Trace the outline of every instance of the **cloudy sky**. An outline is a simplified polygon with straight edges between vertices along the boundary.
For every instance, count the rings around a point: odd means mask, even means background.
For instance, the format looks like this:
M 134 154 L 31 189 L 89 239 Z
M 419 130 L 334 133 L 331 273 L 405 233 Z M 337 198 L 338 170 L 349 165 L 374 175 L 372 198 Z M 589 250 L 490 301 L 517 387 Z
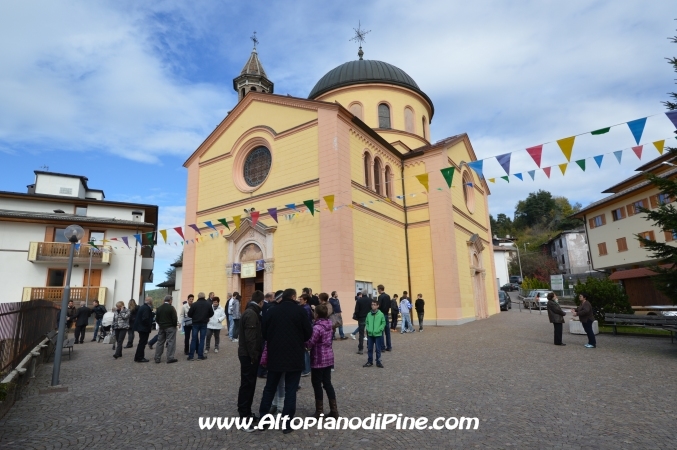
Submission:
M 673 126 L 662 114 L 667 93 L 675 89 L 675 75 L 664 58 L 677 55 L 677 47 L 666 38 L 677 34 L 673 1 L 518 1 L 354 1 L 332 2 L 294 1 L 260 3 L 223 1 L 201 2 L 157 1 L 64 2 L 54 1 L 0 2 L 0 159 L 3 169 L 0 190 L 21 191 L 34 180 L 32 171 L 48 165 L 50 171 L 87 175 L 93 188 L 102 188 L 110 200 L 160 204 L 160 228 L 183 224 L 186 172 L 181 165 L 237 102 L 232 83 L 251 51 L 250 35 L 257 30 L 260 57 L 277 93 L 305 97 L 319 78 L 330 69 L 356 57 L 357 46 L 349 40 L 359 20 L 368 31 L 364 58 L 386 61 L 406 71 L 433 100 L 436 112 L 431 128 L 433 141 L 463 132 L 468 133 L 479 159 L 514 151 L 511 173 L 537 169 L 523 148 L 647 116 L 642 163 L 658 155 L 650 142 L 673 136 Z M 584 205 L 601 197 L 600 191 L 632 174 L 641 161 L 628 149 L 620 165 L 608 154 L 599 170 L 590 159 L 585 174 L 573 163 L 563 178 L 556 166 L 549 181 L 541 171 L 534 181 L 501 181 L 492 187 L 491 214 L 512 214 L 516 201 L 541 188 Z M 571 161 L 634 146 L 634 139 L 625 125 L 601 136 L 577 137 Z M 176 255 L 177 249 L 159 246 L 155 273 L 159 277 Z M 566 162 L 555 143 L 544 145 L 543 167 Z M 485 164 L 486 177 L 505 175 L 494 159 Z

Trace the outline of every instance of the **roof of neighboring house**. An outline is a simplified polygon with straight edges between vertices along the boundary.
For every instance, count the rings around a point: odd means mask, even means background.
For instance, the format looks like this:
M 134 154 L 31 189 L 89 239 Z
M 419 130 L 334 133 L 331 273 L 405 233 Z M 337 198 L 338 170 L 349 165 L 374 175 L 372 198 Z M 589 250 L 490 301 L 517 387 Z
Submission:
M 625 270 L 620 270 L 613 273 L 609 276 L 609 280 L 619 280 L 645 277 L 649 277 L 657 275 L 657 273 L 648 268 L 644 267 L 642 268 L 631 269 Z M 671 266 L 666 264 L 659 267 L 666 267 L 664 268 Z
M 25 219 L 31 219 L 35 220 L 80 223 L 112 224 L 120 226 L 120 225 L 132 227 L 155 227 L 153 223 L 140 222 L 127 220 L 121 220 L 113 218 L 91 217 L 72 214 L 19 211 L 11 210 L 0 210 L 0 218 Z
M 158 287 L 174 287 L 175 285 L 175 280 L 168 280 L 166 281 L 165 281 L 156 285 Z
M 176 262 L 169 265 L 172 266 L 176 268 L 181 267 L 182 267 L 182 261 L 177 261 L 179 262 Z
M 584 233 L 585 231 L 582 227 L 581 229 L 571 230 L 566 230 L 560 231 L 555 235 L 547 241 L 542 245 L 546 245 L 548 244 L 554 240 L 560 237 L 561 235 L 574 233 L 578 234 L 580 233 Z
M 516 247 L 510 247 L 493 245 L 493 250 L 496 251 L 511 252 L 516 251 L 515 248 Z

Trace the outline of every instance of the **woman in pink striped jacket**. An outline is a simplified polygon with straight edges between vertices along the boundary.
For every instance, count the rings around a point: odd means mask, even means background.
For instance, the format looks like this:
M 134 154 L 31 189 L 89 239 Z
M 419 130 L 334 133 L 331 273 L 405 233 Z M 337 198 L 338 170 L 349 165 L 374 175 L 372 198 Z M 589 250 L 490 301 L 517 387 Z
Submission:
M 311 366 L 311 382 L 314 390 L 316 406 L 315 418 L 319 419 L 321 414 L 323 414 L 323 395 L 322 388 L 323 386 L 329 399 L 330 411 L 329 416 L 338 419 L 339 415 L 336 402 L 336 397 L 334 389 L 331 382 L 331 369 L 334 364 L 334 356 L 332 348 L 332 323 L 328 316 L 328 309 L 326 305 L 326 301 L 328 296 L 325 292 L 319 295 L 320 300 L 324 299 L 324 302 L 314 308 L 315 321 L 311 338 L 306 343 L 306 348 L 310 350 Z

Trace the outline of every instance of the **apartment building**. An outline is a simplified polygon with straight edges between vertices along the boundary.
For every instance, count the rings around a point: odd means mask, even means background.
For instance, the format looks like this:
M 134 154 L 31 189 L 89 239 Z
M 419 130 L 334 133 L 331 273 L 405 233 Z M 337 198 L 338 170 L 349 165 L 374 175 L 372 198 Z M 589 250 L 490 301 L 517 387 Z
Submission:
M 131 298 L 140 299 L 144 284 L 153 280 L 154 255 L 150 247 L 141 247 L 132 235 L 141 234 L 144 246 L 155 242 L 157 228 L 158 206 L 108 201 L 102 190 L 90 188 L 85 176 L 35 171 L 35 181 L 29 185 L 26 193 L 0 191 L 0 302 L 40 299 L 58 300 L 62 298 L 71 244 L 64 238 L 63 230 L 72 223 L 81 226 L 85 231 L 84 237 L 76 247 L 73 270 L 71 276 L 71 299 L 90 302 L 97 299 L 109 309 L 118 301 L 126 302 Z M 94 247 L 87 245 L 91 240 L 99 244 Z M 129 248 L 122 241 L 123 236 L 129 241 Z M 111 243 L 119 243 L 117 250 Z M 144 234 L 154 232 L 149 237 Z
M 570 230 L 560 232 L 544 244 L 543 248 L 552 258 L 556 260 L 560 273 L 565 274 L 578 274 L 587 272 L 591 270 L 589 250 L 585 231 L 581 230 Z
M 574 216 L 583 219 L 585 223 L 585 230 L 590 249 L 591 269 L 607 271 L 611 274 L 611 279 L 619 281 L 624 285 L 633 306 L 659 305 L 672 304 L 666 297 L 655 289 L 650 278 L 653 273 L 645 267 L 656 263 L 638 239 L 637 235 L 660 242 L 674 243 L 677 238 L 676 230 L 662 230 L 646 219 L 645 215 L 640 212 L 640 208 L 656 209 L 659 205 L 673 202 L 675 199 L 661 192 L 645 178 L 647 173 L 670 178 L 677 176 L 676 156 L 667 153 L 636 169 L 638 173 L 609 188 L 603 192 L 610 195 L 587 206 Z

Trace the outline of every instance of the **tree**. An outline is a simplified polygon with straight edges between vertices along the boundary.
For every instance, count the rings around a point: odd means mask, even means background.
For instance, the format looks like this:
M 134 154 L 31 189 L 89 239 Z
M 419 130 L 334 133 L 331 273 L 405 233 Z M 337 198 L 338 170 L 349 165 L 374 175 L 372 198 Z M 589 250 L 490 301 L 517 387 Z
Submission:
M 509 217 L 502 213 L 499 213 L 495 220 L 492 215 L 490 217 L 491 229 L 493 234 L 499 237 L 504 237 L 514 234 L 514 226 L 513 222 Z
M 534 278 L 540 281 L 550 283 L 550 275 L 559 273 L 556 260 L 546 254 L 539 251 L 535 252 L 523 253 L 520 256 L 522 271 L 523 276 Z M 510 274 L 519 274 L 520 272 L 519 264 L 517 258 L 513 258 L 509 265 L 509 270 Z
M 560 230 L 560 231 L 576 229 L 583 227 L 583 220 L 569 217 L 579 211 L 582 207 L 580 203 L 571 204 L 567 197 L 559 196 L 554 198 L 555 202 L 555 207 L 552 212 L 551 229 Z
M 166 281 L 174 281 L 176 277 L 176 269 L 174 266 L 170 266 L 165 272 L 166 277 Z M 174 263 L 182 262 L 183 255 L 183 251 L 176 259 Z
M 535 193 L 530 193 L 526 199 L 518 202 L 515 209 L 515 225 L 518 227 L 532 227 L 545 224 L 551 221 L 552 213 L 556 206 L 556 203 L 550 192 L 540 190 Z
M 576 305 L 580 305 L 579 294 L 585 294 L 593 309 L 595 318 L 600 325 L 604 324 L 606 313 L 629 314 L 634 314 L 627 295 L 620 286 L 607 278 L 600 278 L 590 277 L 583 284 L 580 279 L 574 288 Z

